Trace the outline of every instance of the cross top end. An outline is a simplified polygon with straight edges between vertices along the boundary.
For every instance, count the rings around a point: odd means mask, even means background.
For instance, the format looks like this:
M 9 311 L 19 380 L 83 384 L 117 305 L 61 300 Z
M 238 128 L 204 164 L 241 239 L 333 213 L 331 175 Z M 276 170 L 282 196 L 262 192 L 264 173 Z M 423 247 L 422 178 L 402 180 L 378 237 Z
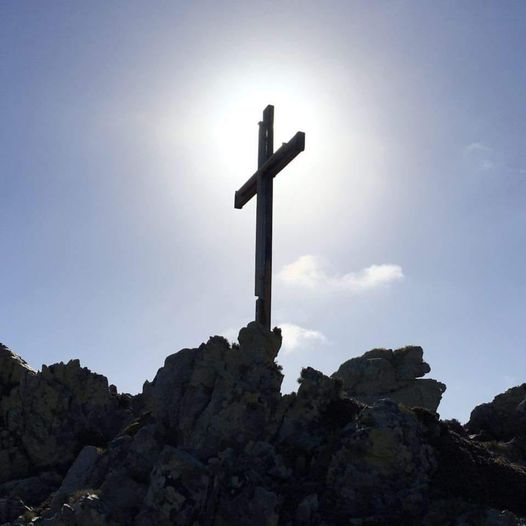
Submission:
M 274 114 L 274 106 L 272 105 L 267 105 L 265 109 L 263 111 L 263 120 L 259 122 L 259 125 L 269 122 L 273 124 Z
M 272 153 L 272 146 L 268 144 L 273 142 L 274 105 L 268 105 L 263 112 L 263 120 L 259 122 L 260 130 L 259 158 L 258 169 L 239 190 L 235 192 L 235 197 L 234 208 L 241 209 L 257 192 L 257 178 L 259 173 L 264 177 L 273 178 L 299 154 L 305 149 L 305 133 L 300 131 L 297 132 L 288 143 L 282 143 L 282 146 L 274 153 Z M 262 147 L 265 153 L 266 159 L 261 159 L 262 155 Z M 264 129 L 267 132 L 261 136 Z

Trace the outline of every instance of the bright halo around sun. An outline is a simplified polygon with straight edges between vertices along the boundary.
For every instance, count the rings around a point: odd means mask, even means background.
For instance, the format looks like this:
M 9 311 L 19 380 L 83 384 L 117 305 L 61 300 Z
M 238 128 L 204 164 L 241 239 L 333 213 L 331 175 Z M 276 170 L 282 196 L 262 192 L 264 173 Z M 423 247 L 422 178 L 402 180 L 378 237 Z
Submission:
M 298 87 L 299 82 L 282 79 L 273 82 L 265 81 L 263 75 L 246 76 L 240 73 L 223 77 L 212 93 L 206 95 L 206 113 L 208 117 L 207 136 L 216 161 L 223 166 L 223 175 L 236 183 L 243 183 L 239 178 L 240 169 L 244 175 L 257 168 L 258 130 L 258 123 L 261 119 L 264 108 L 269 104 L 274 106 L 274 150 L 278 149 L 282 143 L 287 142 L 299 131 L 305 132 L 307 146 L 313 134 L 323 136 L 324 125 L 321 117 L 324 113 L 321 101 L 304 89 Z M 306 81 L 304 86 L 310 85 Z
M 202 192 L 212 203 L 227 203 L 233 208 L 233 195 L 257 169 L 258 143 L 258 125 L 265 107 L 270 104 L 274 106 L 274 151 L 300 131 L 305 133 L 305 151 L 289 165 L 276 182 L 275 205 L 276 217 L 292 223 L 298 220 L 297 207 L 307 212 L 302 217 L 303 224 L 313 222 L 318 229 L 325 219 L 324 210 L 357 210 L 356 214 L 364 220 L 372 208 L 371 203 L 381 195 L 383 155 L 374 130 L 368 129 L 368 105 L 346 85 L 344 94 L 342 76 L 352 74 L 333 67 L 311 64 L 301 67 L 296 64 L 274 70 L 266 63 L 245 68 L 216 71 L 207 76 L 200 89 L 188 94 L 185 100 L 178 99 L 173 106 L 177 111 L 166 109 L 161 112 L 167 154 L 166 171 L 174 192 L 180 193 L 185 186 L 191 186 L 190 193 Z M 174 178 L 175 159 L 185 161 L 177 173 L 185 174 L 187 178 Z M 359 222 L 347 226 L 349 231 L 359 228 Z

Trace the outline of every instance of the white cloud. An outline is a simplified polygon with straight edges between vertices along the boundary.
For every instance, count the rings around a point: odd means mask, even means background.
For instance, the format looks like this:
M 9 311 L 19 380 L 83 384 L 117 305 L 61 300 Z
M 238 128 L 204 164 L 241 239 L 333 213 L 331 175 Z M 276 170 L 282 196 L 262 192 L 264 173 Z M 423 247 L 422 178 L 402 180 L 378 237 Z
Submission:
M 464 154 L 470 158 L 475 162 L 476 166 L 479 170 L 485 171 L 490 170 L 494 167 L 495 163 L 493 159 L 494 155 L 493 149 L 479 142 L 474 142 L 469 144 L 464 147 Z
M 304 347 L 314 344 L 327 344 L 328 340 L 322 332 L 304 328 L 295 324 L 283 323 L 278 325 L 282 331 L 283 340 L 282 349 L 286 355 Z
M 512 163 L 506 161 L 498 151 L 480 142 L 473 142 L 463 147 L 463 154 L 472 166 L 479 172 L 483 172 L 501 176 L 512 175 L 522 176 L 526 173 L 526 169 L 519 165 Z
M 487 146 L 479 142 L 474 142 L 465 146 L 464 151 L 464 152 L 468 154 L 477 153 L 491 153 L 492 149 Z
M 341 275 L 330 275 L 327 271 L 328 265 L 321 259 L 311 255 L 305 255 L 300 257 L 294 262 L 282 268 L 278 276 L 284 282 L 291 285 L 318 291 L 357 293 L 363 291 L 368 290 L 400 280 L 404 278 L 401 266 L 390 264 L 371 265 L 357 272 L 351 272 Z

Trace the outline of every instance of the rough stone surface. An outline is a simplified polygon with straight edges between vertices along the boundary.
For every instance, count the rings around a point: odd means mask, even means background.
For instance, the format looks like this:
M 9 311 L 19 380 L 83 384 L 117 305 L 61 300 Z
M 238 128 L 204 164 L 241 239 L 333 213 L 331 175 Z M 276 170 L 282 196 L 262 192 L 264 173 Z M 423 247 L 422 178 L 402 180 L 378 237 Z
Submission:
M 0 483 L 11 479 L 29 476 L 32 469 L 42 471 L 52 468 L 61 470 L 72 462 L 84 444 L 104 446 L 131 417 L 130 411 L 123 407 L 121 398 L 110 393 L 106 378 L 81 367 L 78 360 L 43 367 L 41 372 L 35 373 L 24 369 L 23 361 L 15 360 L 8 378 L 17 378 L 17 382 L 0 400 Z
M 54 496 L 51 506 L 55 510 L 63 504 L 67 497 L 72 495 L 76 492 L 89 487 L 101 455 L 99 449 L 94 446 L 85 446 L 81 451 L 67 472 L 60 487 Z
M 240 331 L 239 344 L 231 345 L 222 337 L 213 337 L 197 349 L 185 349 L 167 358 L 164 365 L 138 396 L 121 395 L 102 377 L 80 367 L 78 361 L 43 368 L 38 374 L 8 350 L 0 353 L 7 367 L 0 370 L 0 525 L 91 526 L 305 526 L 445 526 L 526 526 L 526 476 L 523 419 L 524 385 L 508 391 L 474 412 L 466 429 L 455 421 L 440 421 L 435 411 L 444 386 L 433 380 L 419 379 L 430 370 L 417 346 L 391 351 L 379 348 L 347 362 L 331 378 L 307 366 L 302 372 L 297 393 L 280 395 L 282 374 L 275 360 L 281 344 L 280 330 L 269 332 L 253 322 Z
M 446 387 L 443 383 L 430 379 L 419 379 L 431 370 L 429 365 L 423 361 L 423 349 L 413 345 L 394 350 L 386 349 L 374 349 L 357 358 L 353 358 L 343 363 L 338 370 L 331 376 L 341 379 L 346 395 L 369 405 L 382 398 L 389 398 L 410 407 L 422 407 L 431 411 L 436 411 Z
M 267 425 L 280 399 L 280 387 L 283 376 L 274 361 L 281 345 L 281 334 L 279 330 L 268 332 L 254 322 L 241 330 L 239 337 L 240 347 L 231 348 L 225 338 L 214 337 L 197 349 L 187 349 L 168 357 L 151 384 L 145 384 L 144 391 L 145 402 L 157 419 L 180 447 L 188 447 L 199 451 L 205 456 L 215 450 L 245 443 L 252 439 L 260 438 L 267 434 Z
M 488 438 L 496 440 L 509 440 L 517 436 L 526 437 L 526 383 L 519 386 L 514 387 L 495 397 L 491 403 L 485 403 L 478 406 L 472 411 L 467 427 L 469 432 L 483 435 Z
M 526 383 L 509 389 L 505 392 L 496 396 L 492 402 L 479 405 L 472 412 L 469 421 L 466 425 L 466 430 L 476 439 L 482 442 L 496 454 L 504 457 L 509 461 L 526 467 Z
M 29 510 L 21 499 L 17 497 L 9 497 L 7 498 L 0 498 L 0 524 L 8 524 L 13 522 L 19 517 Z
M 0 397 L 7 395 L 13 387 L 19 385 L 23 378 L 28 374 L 32 375 L 36 374 L 22 358 L 10 351 L 7 347 L 0 343 Z

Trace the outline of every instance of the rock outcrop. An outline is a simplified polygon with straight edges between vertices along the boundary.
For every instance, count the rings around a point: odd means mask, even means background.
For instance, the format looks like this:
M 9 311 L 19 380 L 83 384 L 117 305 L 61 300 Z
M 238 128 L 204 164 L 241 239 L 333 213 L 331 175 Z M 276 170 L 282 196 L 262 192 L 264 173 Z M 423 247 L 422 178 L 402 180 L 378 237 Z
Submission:
M 35 375 L 35 373 L 22 358 L 12 352 L 7 347 L 0 343 L 0 396 L 3 397 L 7 395 L 14 387 L 18 386 L 23 379 L 28 375 Z
M 15 479 L 22 479 L 33 476 L 44 479 L 43 483 L 45 487 L 55 473 L 61 473 L 68 468 L 84 445 L 105 445 L 132 415 L 127 408 L 129 401 L 122 397 L 110 393 L 106 378 L 81 367 L 78 360 L 43 367 L 40 373 L 33 372 L 24 361 L 3 347 L 0 351 L 0 393 L 0 483 Z
M 474 408 L 465 429 L 477 440 L 483 442 L 497 454 L 505 457 L 512 462 L 521 464 L 526 467 L 526 383 L 512 388 L 495 397 L 491 403 L 485 403 Z
M 271 333 L 254 324 L 251 328 L 242 329 L 239 336 L 239 346 L 231 348 L 227 340 L 221 337 L 214 337 L 197 349 L 185 349 L 167 358 L 164 367 L 160 369 L 152 383 L 146 383 L 143 390 L 146 407 L 150 409 L 154 418 L 180 447 L 189 447 L 205 455 L 220 448 L 245 444 L 251 440 L 268 438 L 268 424 L 280 400 L 280 387 L 283 376 L 274 361 L 281 344 L 281 333 L 277 331 Z
M 492 441 L 482 441 L 482 433 L 489 435 L 489 424 L 472 421 L 467 431 L 457 422 L 441 422 L 436 414 L 437 399 L 425 410 L 429 398 L 405 398 L 402 404 L 391 395 L 402 382 L 413 382 L 428 371 L 420 348 L 367 353 L 350 367 L 347 361 L 332 378 L 310 368 L 303 369 L 297 394 L 280 395 L 282 374 L 275 360 L 281 344 L 280 330 L 269 332 L 253 322 L 240 331 L 239 344 L 230 345 L 223 337 L 213 337 L 197 349 L 185 349 L 169 357 L 152 382 L 147 382 L 139 396 L 120 395 L 108 386 L 105 378 L 81 367 L 77 361 L 51 366 L 36 374 L 20 359 L 3 348 L 0 357 L 7 366 L 0 370 L 0 525 L 97 526 L 157 526 L 400 525 L 526 525 L 526 467 L 497 451 L 498 439 L 512 440 L 525 430 L 507 427 L 507 433 L 492 431 Z M 499 401 L 489 422 L 509 415 Z M 376 376 L 354 372 L 361 370 L 381 371 Z M 353 396 L 351 388 L 372 398 Z M 375 387 L 368 389 L 365 378 L 369 376 Z
M 368 404 L 372 403 L 383 398 L 389 398 L 410 407 L 422 407 L 434 412 L 436 411 L 446 387 L 443 383 L 430 379 L 419 379 L 431 370 L 429 365 L 423 361 L 423 351 L 421 347 L 409 346 L 395 350 L 387 349 L 374 349 L 357 358 L 353 358 L 343 363 L 338 370 L 331 376 L 341 379 L 347 396 L 354 398 Z
M 467 427 L 469 432 L 478 434 L 486 438 L 500 441 L 513 439 L 515 437 L 519 437 L 526 438 L 526 382 L 522 385 L 509 389 L 505 392 L 495 397 L 491 403 L 485 403 L 478 406 L 472 411 Z

